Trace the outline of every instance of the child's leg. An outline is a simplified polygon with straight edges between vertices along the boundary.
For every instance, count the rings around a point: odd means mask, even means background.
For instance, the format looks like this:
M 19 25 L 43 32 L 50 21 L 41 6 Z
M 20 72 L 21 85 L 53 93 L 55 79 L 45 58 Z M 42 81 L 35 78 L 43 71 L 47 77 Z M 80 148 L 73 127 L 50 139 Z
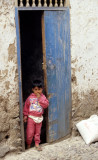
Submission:
M 39 146 L 40 141 L 40 137 L 41 131 L 42 122 L 40 123 L 36 123 L 35 128 L 35 137 L 34 135 L 35 145 L 36 147 Z
M 30 148 L 30 144 L 31 145 L 34 134 L 35 130 L 35 122 L 30 118 L 28 118 L 27 127 L 27 131 L 26 129 L 27 136 L 26 140 L 27 144 L 27 147 Z

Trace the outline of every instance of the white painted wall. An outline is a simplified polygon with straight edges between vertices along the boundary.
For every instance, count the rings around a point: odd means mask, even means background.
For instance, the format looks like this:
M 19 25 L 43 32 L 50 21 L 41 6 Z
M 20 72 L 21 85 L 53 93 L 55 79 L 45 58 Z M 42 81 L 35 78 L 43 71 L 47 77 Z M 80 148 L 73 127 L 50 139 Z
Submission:
M 75 74 L 77 78 L 77 85 L 73 87 L 78 91 L 78 92 L 81 97 L 81 92 L 87 92 L 87 91 L 92 89 L 97 90 L 98 88 L 98 0 L 70 0 L 70 4 L 71 8 L 70 10 L 71 22 L 71 50 L 72 62 L 76 61 L 74 62 L 76 63 L 72 63 L 72 68 L 75 68 Z
M 98 0 L 70 0 L 70 18 L 71 38 L 71 57 L 72 65 L 71 63 L 72 73 L 72 123 L 73 131 L 76 130 L 75 124 L 82 119 L 85 119 L 89 117 L 93 114 L 98 114 Z
M 15 80 L 14 82 L 15 75 L 15 71 L 17 68 L 17 62 L 16 45 L 16 38 L 15 21 L 15 15 L 14 0 L 11 4 L 11 0 L 10 2 L 1 0 L 0 3 L 0 63 L 1 77 L 3 80 L 0 84 L 0 94 L 2 94 L 6 97 L 10 90 L 11 89 L 12 91 L 15 86 Z M 10 87 L 9 91 L 8 89 L 7 91 L 4 84 L 6 80 L 10 82 L 9 88 Z M 12 45 L 11 49 L 10 46 L 10 45 Z M 11 53 L 8 53 L 9 52 Z

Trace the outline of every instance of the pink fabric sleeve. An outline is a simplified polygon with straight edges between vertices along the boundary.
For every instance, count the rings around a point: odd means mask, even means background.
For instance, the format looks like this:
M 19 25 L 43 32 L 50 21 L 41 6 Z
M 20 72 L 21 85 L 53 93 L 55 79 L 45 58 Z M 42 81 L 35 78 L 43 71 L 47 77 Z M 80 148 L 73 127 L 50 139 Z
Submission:
M 47 98 L 43 95 L 39 98 L 39 100 L 38 101 L 40 105 L 44 108 L 47 108 L 49 104 L 49 102 Z
M 23 114 L 24 116 L 28 116 L 29 109 L 30 101 L 29 103 L 29 98 L 27 98 L 27 101 L 26 99 L 25 104 L 23 110 Z

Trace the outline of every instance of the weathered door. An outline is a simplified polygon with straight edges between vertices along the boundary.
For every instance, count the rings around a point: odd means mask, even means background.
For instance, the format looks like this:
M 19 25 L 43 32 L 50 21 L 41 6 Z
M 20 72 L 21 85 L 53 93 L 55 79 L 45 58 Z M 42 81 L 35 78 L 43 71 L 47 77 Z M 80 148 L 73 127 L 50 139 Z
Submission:
M 46 68 L 47 88 L 48 96 L 50 97 L 49 100 L 50 104 L 48 110 L 48 136 L 47 138 L 48 142 L 51 142 L 59 139 L 66 136 L 66 135 L 70 133 L 70 125 L 71 105 L 71 78 L 70 57 L 70 27 L 69 22 L 70 24 L 69 15 L 69 10 L 67 9 L 63 11 L 44 11 L 43 21 L 43 25 L 42 28 L 44 28 L 43 35 L 43 43 L 44 47 L 43 51 L 45 52 L 46 59 L 46 61 L 44 57 L 44 65 L 46 62 Z
M 45 85 L 47 89 L 47 93 L 49 97 L 49 100 L 50 104 L 48 110 L 48 118 L 47 127 L 48 125 L 47 134 L 47 141 L 50 142 L 54 141 L 66 136 L 66 135 L 70 133 L 70 125 L 71 105 L 71 75 L 70 54 L 70 28 L 69 9 L 67 8 L 62 11 L 44 11 L 43 17 L 42 20 L 42 32 L 43 52 L 44 57 L 43 55 L 44 68 Z M 22 139 L 22 145 L 24 151 L 24 137 L 23 116 L 23 112 L 22 95 L 22 91 L 21 70 L 21 49 L 20 42 L 19 21 L 19 13 L 17 7 L 15 10 L 16 27 L 17 39 L 17 51 L 18 63 L 19 83 L 19 87 L 20 107 L 21 129 Z

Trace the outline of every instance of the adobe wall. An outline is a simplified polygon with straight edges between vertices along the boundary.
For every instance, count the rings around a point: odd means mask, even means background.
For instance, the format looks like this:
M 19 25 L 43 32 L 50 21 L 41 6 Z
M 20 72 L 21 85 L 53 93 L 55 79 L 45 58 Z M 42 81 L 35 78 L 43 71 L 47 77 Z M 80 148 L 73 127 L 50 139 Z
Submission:
M 71 39 L 71 57 L 72 87 L 72 116 L 73 128 L 76 129 L 75 124 L 82 119 L 83 119 L 87 118 L 93 114 L 98 114 L 98 1 L 96 0 L 74 0 L 70 0 L 70 11 Z
M 77 0 L 70 0 L 70 18 L 71 40 L 71 58 L 72 80 L 72 121 L 73 135 L 76 134 L 75 130 L 76 130 L 75 126 L 76 122 L 81 121 L 79 120 L 87 118 L 93 114 L 98 114 L 98 56 L 98 51 L 97 47 L 98 43 L 98 4 L 97 0 L 81 0 L 83 1 Z M 18 81 L 17 61 L 16 40 L 15 16 L 15 0 L 0 0 L 0 157 L 1 157 L 10 151 L 20 150 L 21 148 L 20 120 L 19 117 L 19 104 Z
M 16 37 L 15 20 L 15 1 L 13 0 L 0 0 L 0 157 L 2 157 L 6 152 L 11 151 L 20 150 L 21 148 L 21 138 L 20 129 L 19 108 L 19 102 L 18 85 L 18 81 L 17 62 L 16 41 Z

